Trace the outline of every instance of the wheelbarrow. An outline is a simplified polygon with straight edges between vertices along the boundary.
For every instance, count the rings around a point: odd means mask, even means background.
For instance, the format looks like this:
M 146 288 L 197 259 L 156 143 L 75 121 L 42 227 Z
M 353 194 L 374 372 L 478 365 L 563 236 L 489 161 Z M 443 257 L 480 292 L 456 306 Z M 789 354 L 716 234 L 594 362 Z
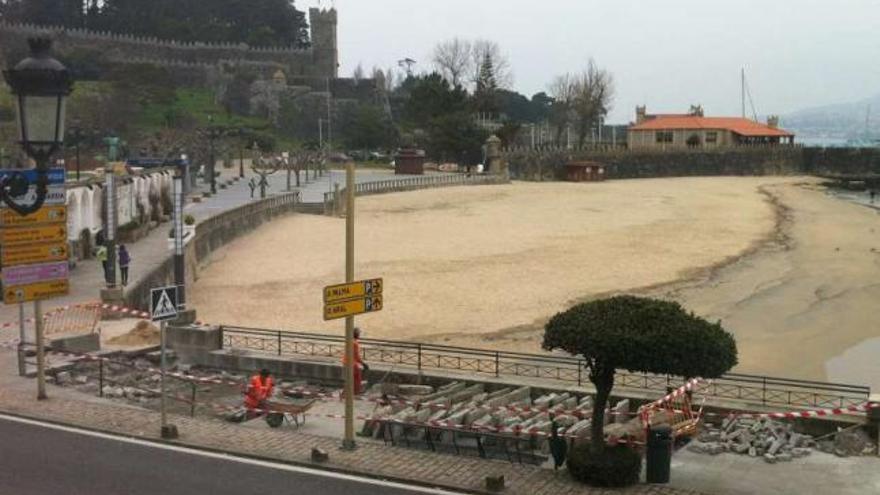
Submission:
M 307 399 L 288 399 L 267 401 L 266 407 L 269 411 L 265 417 L 266 423 L 272 428 L 277 428 L 281 426 L 286 422 L 297 427 L 301 424 L 305 424 L 306 412 L 310 410 L 318 400 L 313 398 Z

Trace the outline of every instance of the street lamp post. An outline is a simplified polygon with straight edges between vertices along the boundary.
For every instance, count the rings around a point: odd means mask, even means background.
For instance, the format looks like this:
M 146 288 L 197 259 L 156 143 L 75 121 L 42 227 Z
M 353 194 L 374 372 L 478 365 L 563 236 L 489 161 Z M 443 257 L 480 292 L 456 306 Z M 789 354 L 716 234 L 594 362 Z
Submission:
M 48 192 L 48 179 L 47 170 L 50 157 L 63 146 L 66 99 L 73 89 L 73 80 L 65 66 L 50 56 L 52 41 L 48 38 L 34 38 L 27 40 L 32 54 L 11 69 L 4 71 L 4 77 L 17 99 L 17 112 L 20 135 L 20 143 L 25 151 L 36 162 L 36 199 L 31 205 L 18 203 L 14 199 L 25 195 L 31 186 L 25 174 L 11 174 L 0 182 L 0 198 L 14 211 L 23 216 L 37 211 L 43 206 Z M 40 300 L 34 300 L 34 314 L 37 351 L 37 400 L 47 399 L 45 383 L 45 360 L 43 326 L 43 316 Z
M 27 154 L 35 161 L 37 173 L 36 188 L 36 201 L 30 205 L 19 204 L 12 199 L 24 195 L 30 185 L 23 174 L 11 174 L 0 186 L 1 199 L 13 210 L 22 215 L 26 215 L 36 211 L 44 204 L 48 183 L 47 170 L 50 157 L 61 148 L 63 142 L 66 98 L 72 90 L 73 81 L 65 66 L 50 56 L 52 41 L 47 38 L 33 38 L 28 40 L 31 51 L 30 56 L 19 63 L 12 69 L 4 71 L 4 76 L 17 100 L 17 110 L 21 144 Z
M 208 131 L 209 143 L 209 165 L 210 177 L 211 195 L 216 194 L 216 180 L 215 167 L 216 161 L 214 151 L 214 142 L 216 135 L 216 131 L 213 125 L 213 115 L 209 115 L 209 127 Z

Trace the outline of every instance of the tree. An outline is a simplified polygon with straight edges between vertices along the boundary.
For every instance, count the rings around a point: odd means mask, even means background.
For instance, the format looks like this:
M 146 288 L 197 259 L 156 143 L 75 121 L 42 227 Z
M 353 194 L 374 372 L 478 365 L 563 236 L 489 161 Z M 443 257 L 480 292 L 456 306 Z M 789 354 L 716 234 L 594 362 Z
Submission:
M 493 41 L 481 39 L 473 42 L 471 52 L 471 81 L 475 87 L 480 78 L 481 70 L 487 59 L 492 63 L 496 87 L 506 89 L 512 88 L 513 82 L 513 75 L 509 59 L 502 51 L 499 44 Z
M 684 310 L 678 303 L 631 296 L 617 296 L 577 305 L 554 316 L 546 325 L 543 346 L 547 351 L 559 349 L 583 357 L 589 378 L 596 390 L 592 419 L 592 447 L 598 453 L 604 446 L 604 413 L 613 386 L 616 369 L 690 377 L 717 378 L 737 364 L 737 350 L 733 336 L 724 330 L 719 323 L 711 323 Z
M 583 145 L 587 136 L 595 126 L 601 122 L 610 110 L 614 96 L 614 87 L 613 76 L 605 70 L 598 67 L 594 60 L 590 59 L 586 69 L 580 74 L 566 74 L 556 77 L 550 85 L 549 90 L 554 99 L 550 119 L 556 130 L 556 141 L 559 142 L 566 127 L 573 124 L 576 130 L 579 145 Z
M 612 74 L 598 67 L 594 60 L 590 59 L 584 72 L 575 79 L 574 94 L 574 111 L 579 145 L 583 145 L 587 135 L 596 126 L 600 124 L 610 110 L 614 95 L 614 86 Z
M 349 148 L 354 149 L 371 150 L 379 148 L 392 147 L 394 138 L 394 129 L 381 107 L 371 104 L 362 103 L 347 111 L 343 117 L 341 127 L 344 139 Z
M 21 8 L 3 7 L 0 14 L 5 19 L 17 16 L 24 21 L 45 24 L 61 16 L 59 24 L 69 27 L 80 27 L 85 23 L 89 28 L 185 41 L 248 43 L 257 46 L 290 46 L 305 49 L 310 43 L 305 13 L 297 9 L 291 0 L 213 0 L 208 7 L 203 0 L 89 0 L 86 4 L 81 0 L 20 0 Z
M 456 86 L 461 85 L 469 74 L 472 62 L 472 43 L 469 41 L 457 37 L 437 44 L 434 49 L 432 59 L 436 69 L 452 86 Z
M 549 117 L 551 125 L 556 129 L 556 142 L 560 142 L 562 134 L 573 119 L 576 94 L 576 83 L 574 77 L 570 74 L 566 73 L 555 78 L 550 84 L 548 89 L 553 99 Z
M 400 89 L 408 96 L 404 104 L 403 117 L 411 125 L 417 127 L 426 127 L 433 118 L 446 114 L 468 110 L 468 94 L 462 87 L 452 85 L 437 72 L 428 75 L 408 77 Z
M 475 85 L 474 96 L 476 110 L 481 113 L 495 115 L 498 110 L 497 94 L 498 86 L 495 74 L 494 62 L 488 52 L 484 57 L 483 61 L 480 67 L 479 75 Z

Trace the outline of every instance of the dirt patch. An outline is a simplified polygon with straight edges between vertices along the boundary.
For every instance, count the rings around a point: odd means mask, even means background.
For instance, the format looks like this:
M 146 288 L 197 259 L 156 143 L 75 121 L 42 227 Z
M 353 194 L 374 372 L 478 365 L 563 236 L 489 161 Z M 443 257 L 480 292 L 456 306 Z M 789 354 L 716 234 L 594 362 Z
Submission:
M 112 338 L 107 341 L 107 344 L 117 346 L 141 346 L 156 345 L 160 344 L 160 333 L 159 329 L 147 321 L 141 321 L 132 329 L 126 333 Z

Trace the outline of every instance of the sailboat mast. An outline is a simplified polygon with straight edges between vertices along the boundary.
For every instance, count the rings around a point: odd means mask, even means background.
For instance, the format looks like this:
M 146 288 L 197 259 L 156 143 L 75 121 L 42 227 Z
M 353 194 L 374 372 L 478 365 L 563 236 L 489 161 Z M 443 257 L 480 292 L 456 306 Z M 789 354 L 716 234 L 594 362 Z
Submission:
M 745 91 L 745 72 L 744 67 L 741 70 L 741 100 L 742 118 L 746 118 L 746 107 L 745 100 L 746 96 Z

